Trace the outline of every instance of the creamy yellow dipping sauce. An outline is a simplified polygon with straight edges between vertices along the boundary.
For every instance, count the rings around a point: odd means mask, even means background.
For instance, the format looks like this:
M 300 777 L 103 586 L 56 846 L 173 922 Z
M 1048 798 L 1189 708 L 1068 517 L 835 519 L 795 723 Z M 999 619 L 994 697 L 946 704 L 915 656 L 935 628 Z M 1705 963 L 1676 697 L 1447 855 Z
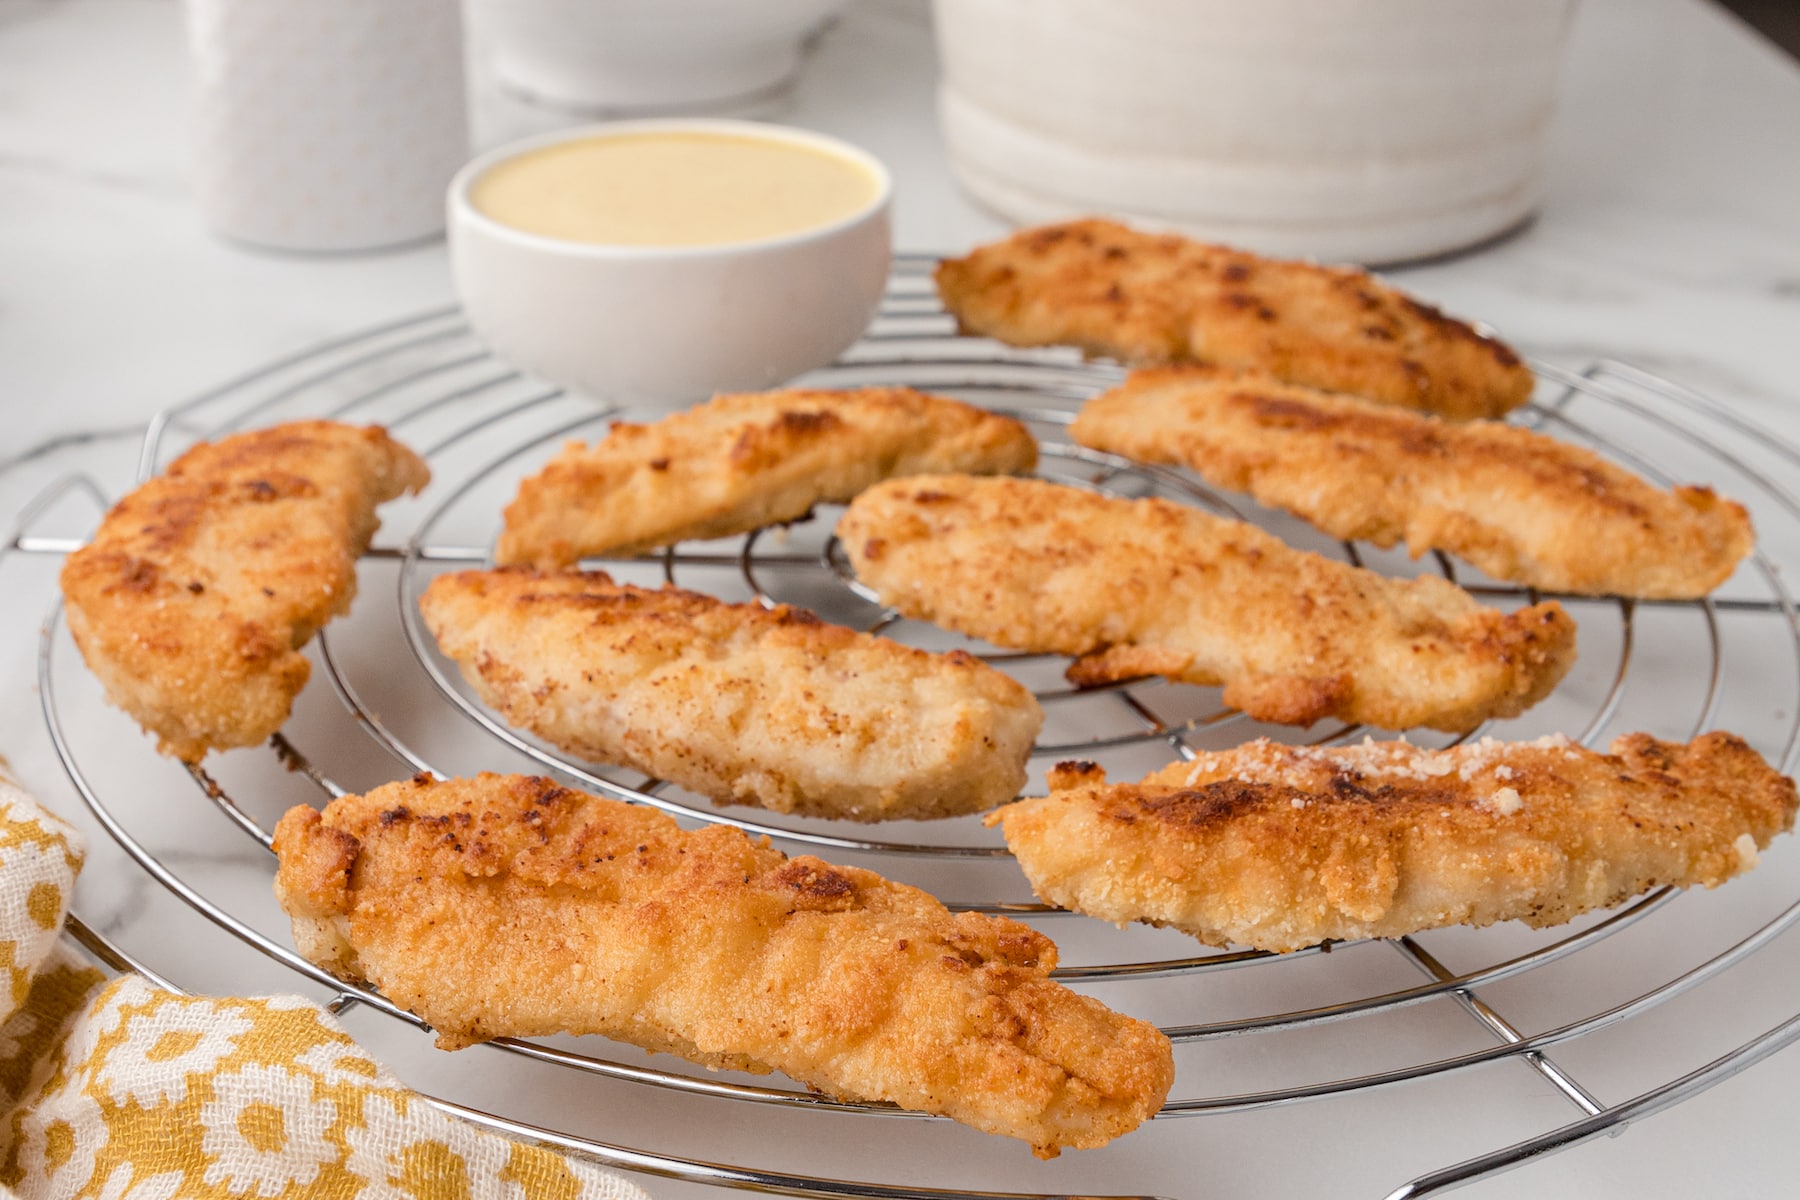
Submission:
M 707 132 L 650 132 L 589 137 L 527 152 L 488 168 L 471 186 L 471 200 L 477 209 L 495 221 L 526 232 L 569 241 L 622 246 L 694 246 L 770 239 L 828 225 L 866 209 L 879 196 L 880 182 L 864 165 L 827 151 L 771 138 Z

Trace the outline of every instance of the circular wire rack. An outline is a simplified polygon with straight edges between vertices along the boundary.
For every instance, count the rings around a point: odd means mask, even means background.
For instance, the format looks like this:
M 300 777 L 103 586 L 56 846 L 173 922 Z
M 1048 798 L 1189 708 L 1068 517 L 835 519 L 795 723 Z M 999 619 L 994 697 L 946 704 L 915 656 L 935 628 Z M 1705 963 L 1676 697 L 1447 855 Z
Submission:
M 1117 931 L 1034 902 L 1002 842 L 977 819 L 855 827 L 711 804 L 662 781 L 582 761 L 508 727 L 478 701 L 420 624 L 416 597 L 437 571 L 487 563 L 501 505 L 565 437 L 596 437 L 622 411 L 542 384 L 492 358 L 451 308 L 361 331 L 270 364 L 131 429 L 75 435 L 0 465 L 1 497 L 17 515 L 0 556 L 53 558 L 75 548 L 109 501 L 195 441 L 302 415 L 382 422 L 431 461 L 435 479 L 422 497 L 390 506 L 363 569 L 363 601 L 314 641 L 315 678 L 294 721 L 262 751 L 242 751 L 187 770 L 196 796 L 239 847 L 269 847 L 277 798 L 299 788 L 315 803 L 406 773 L 530 769 L 694 823 L 728 821 L 788 849 L 859 863 L 941 894 L 949 905 L 1042 923 L 1065 951 L 1058 978 L 1159 1023 L 1179 1049 L 1177 1089 L 1152 1126 L 1128 1139 L 1163 1137 L 1148 1155 L 1100 1156 L 1086 1174 L 1054 1164 L 1030 1169 L 1027 1191 L 983 1191 L 968 1179 L 1020 1180 L 1016 1147 L 956 1141 L 929 1182 L 853 1180 L 620 1145 L 574 1119 L 537 1123 L 484 1103 L 434 1102 L 487 1126 L 678 1180 L 801 1195 L 884 1197 L 1020 1196 L 1171 1189 L 1193 1140 L 1157 1133 L 1185 1118 L 1247 1114 L 1433 1081 L 1465 1092 L 1501 1069 L 1555 1104 L 1524 1130 L 1479 1128 L 1474 1153 L 1418 1175 L 1390 1195 L 1431 1195 L 1596 1137 L 1708 1088 L 1800 1037 L 1800 1014 L 1704 1040 L 1597 1086 L 1566 1059 L 1624 1028 L 1667 1049 L 1655 1012 L 1732 974 L 1800 921 L 1800 891 L 1766 870 L 1714 898 L 1663 889 L 1559 929 L 1444 930 L 1390 941 L 1334 944 L 1283 956 L 1204 948 L 1164 930 Z M 1750 506 L 1761 548 L 1715 598 L 1678 604 L 1560 596 L 1580 624 L 1581 662 L 1560 691 L 1526 716 L 1465 735 L 1523 737 L 1561 731 L 1597 747 L 1632 728 L 1684 739 L 1715 726 L 1736 729 L 1786 772 L 1800 755 L 1800 618 L 1780 566 L 1800 559 L 1800 502 L 1783 481 L 1800 477 L 1800 451 L 1714 402 L 1620 364 L 1535 365 L 1541 387 L 1514 420 L 1595 449 L 1661 484 L 1703 478 Z M 731 599 L 802 604 L 834 620 L 932 649 L 967 647 L 1032 687 L 1048 713 L 1032 780 L 1059 759 L 1093 758 L 1120 779 L 1259 735 L 1326 745 L 1365 737 L 1364 728 L 1268 729 L 1221 705 L 1217 690 L 1140 679 L 1092 690 L 1068 686 L 1058 657 L 999 651 L 897 616 L 857 583 L 831 533 L 835 509 L 791 525 L 599 565 L 628 582 L 677 584 Z M 1292 543 L 1392 574 L 1438 571 L 1501 608 L 1552 598 L 1488 580 L 1437 554 L 1421 560 L 1323 536 L 1181 473 L 1072 446 L 1063 429 L 1081 402 L 1123 375 L 1064 351 L 1020 351 L 957 335 L 929 285 L 930 258 L 903 255 L 868 336 L 806 385 L 906 384 L 962 397 L 1029 422 L 1041 440 L 1043 477 L 1124 496 L 1154 495 L 1264 524 Z M 371 991 L 345 985 L 293 952 L 284 925 L 172 851 L 134 781 L 176 772 L 97 699 L 46 587 L 35 653 L 44 732 L 74 791 L 134 870 L 346 1013 L 361 1009 L 422 1029 L 418 1019 Z M 907 1118 L 870 1135 L 886 1146 L 935 1145 L 940 1119 L 654 1059 L 597 1038 L 491 1042 L 499 1054 L 562 1073 L 561 1091 L 597 1080 L 672 1096 L 709 1122 L 719 1101 L 795 1113 Z M 79 915 L 71 931 L 104 962 L 160 974 Z

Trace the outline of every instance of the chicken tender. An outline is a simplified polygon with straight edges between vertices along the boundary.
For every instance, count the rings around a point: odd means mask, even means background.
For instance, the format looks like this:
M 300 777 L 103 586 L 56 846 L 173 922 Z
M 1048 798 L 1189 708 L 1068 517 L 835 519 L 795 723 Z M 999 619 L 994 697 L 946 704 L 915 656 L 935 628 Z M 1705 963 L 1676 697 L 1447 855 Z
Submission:
M 939 266 L 936 279 L 942 299 L 964 330 L 1021 346 L 1068 344 L 1136 366 L 1191 362 L 1261 369 L 1290 382 L 1360 395 L 1384 403 L 1460 419 L 1499 416 L 1530 398 L 1534 376 L 1509 347 L 1379 281 L 1363 270 L 1270 259 L 1177 236 L 1143 233 L 1109 221 L 1088 219 L 1026 230 Z
M 1281 383 L 1265 373 L 1202 366 L 1144 369 L 1085 406 L 1070 429 L 1077 443 L 1137 459 L 1189 467 L 1219 487 L 1248 493 L 1261 503 L 1289 511 L 1334 537 L 1369 540 L 1385 548 L 1403 540 L 1414 557 L 1439 548 L 1473 563 L 1491 576 L 1553 591 L 1663 599 L 1701 598 L 1726 580 L 1754 545 L 1747 511 L 1705 487 L 1685 486 L 1666 493 L 1589 450 L 1491 420 L 1454 424 L 1344 396 Z
M 425 776 L 334 800 L 323 812 L 296 806 L 278 824 L 276 892 L 303 955 L 343 978 L 366 981 L 431 1024 L 448 1050 L 500 1036 L 598 1033 L 713 1067 L 786 1074 L 835 1097 L 892 1102 L 1028 1142 L 1041 1157 L 1101 1145 L 1133 1129 L 1159 1109 L 1173 1080 L 1172 1051 L 1161 1032 L 1049 980 L 1057 949 L 1042 934 L 1008 919 L 948 911 L 924 891 L 809 857 L 790 858 L 726 825 L 686 831 L 658 812 L 565 789 L 544 778 L 485 775 L 441 782 Z
M 192 447 L 159 476 L 125 496 L 108 513 L 91 542 L 68 558 L 60 577 L 71 634 L 111 700 L 157 737 L 160 752 L 196 763 L 210 751 L 260 743 L 281 727 L 310 672 L 298 649 L 330 618 L 348 611 L 356 590 L 355 563 L 377 528 L 376 505 L 427 484 L 430 472 L 423 460 L 377 428 L 305 420 Z
M 590 447 L 573 441 L 539 473 L 524 481 L 507 511 L 495 558 L 499 563 L 561 569 L 590 554 L 630 555 L 688 539 L 720 537 L 802 517 L 820 502 L 844 502 L 880 479 L 932 471 L 999 473 L 1028 471 L 1036 464 L 1036 441 L 1022 424 L 963 403 L 905 388 L 874 387 L 853 391 L 793 390 L 724 395 L 650 425 L 615 423 L 607 437 Z
M 881 484 L 856 499 L 839 523 L 838 534 L 860 579 L 900 612 L 1006 647 L 1079 656 L 1068 676 L 1082 686 L 1147 674 L 1224 687 L 1223 700 L 1260 720 L 1305 725 L 1329 716 L 1398 730 L 1420 725 L 1462 733 L 1489 718 L 1516 715 L 1548 694 L 1574 661 L 1574 624 L 1554 601 L 1507 613 L 1479 606 L 1467 593 L 1437 576 L 1397 581 L 1290 547 L 1255 527 L 1156 499 L 1127 501 L 1039 481 L 929 476 Z
M 949 817 L 985 810 L 1016 797 L 1044 714 L 1027 688 L 965 653 L 935 654 L 825 623 L 804 609 L 728 603 L 687 591 L 618 585 L 601 572 L 544 574 L 518 568 L 440 575 L 421 598 L 426 624 L 478 693 L 510 722 L 584 758 L 624 765 L 673 782 L 723 804 L 752 804 L 779 812 L 864 821 Z
M 1793 828 L 1796 788 L 1736 735 L 1715 731 L 1682 745 L 1637 733 L 1618 738 L 1604 756 L 1558 735 L 1526 743 L 1482 742 L 1437 752 L 1394 741 L 1336 748 L 1299 748 L 1261 741 L 1166 767 L 1137 784 L 1110 785 L 1092 763 L 1061 764 L 1051 775 L 1049 797 L 1027 799 L 991 814 L 1042 900 L 1122 925 L 1136 920 L 1181 929 L 1209 945 L 1241 944 L 1282 953 L 1331 939 L 1395 937 L 1439 926 L 1520 920 L 1534 927 L 1555 925 L 1659 887 L 1715 886 L 1753 866 L 1774 835 Z

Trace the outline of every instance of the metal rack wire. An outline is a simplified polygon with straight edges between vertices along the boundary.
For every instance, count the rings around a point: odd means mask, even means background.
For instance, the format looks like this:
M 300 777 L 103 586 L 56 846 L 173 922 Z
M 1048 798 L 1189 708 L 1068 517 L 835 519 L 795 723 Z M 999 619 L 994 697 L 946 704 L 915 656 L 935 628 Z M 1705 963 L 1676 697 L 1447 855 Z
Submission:
M 421 628 L 416 597 L 435 570 L 486 562 L 499 500 L 566 435 L 592 435 L 618 411 L 538 385 L 490 358 L 451 309 L 422 314 L 308 349 L 158 415 L 136 434 L 135 479 L 153 475 L 182 444 L 298 414 L 382 421 L 428 457 L 438 478 L 369 554 L 394 570 L 391 616 L 399 636 L 377 673 L 347 641 L 371 603 L 318 636 L 315 657 L 331 696 L 394 772 L 460 773 L 461 761 L 501 755 L 600 793 L 665 810 L 686 823 L 726 820 L 788 846 L 868 862 L 890 876 L 929 883 L 954 906 L 1058 923 L 1057 931 L 1088 923 L 1027 899 L 1003 845 L 971 819 L 855 836 L 823 822 L 713 807 L 662 782 L 583 763 L 504 725 L 478 702 Z M 1781 480 L 1800 466 L 1800 451 L 1710 401 L 1616 363 L 1575 371 L 1539 362 L 1540 394 L 1518 419 L 1596 448 L 1662 484 L 1685 472 L 1716 480 L 1754 509 L 1764 546 L 1719 598 L 1679 604 L 1563 597 L 1582 625 L 1583 665 L 1561 693 L 1507 732 L 1564 732 L 1595 745 L 1640 719 L 1644 694 L 1679 679 L 1687 712 L 1658 715 L 1661 736 L 1691 737 L 1726 717 L 1763 752 L 1790 772 L 1800 754 L 1800 615 L 1779 570 L 1800 553 L 1800 502 Z M 1346 953 L 1394 953 L 1424 980 L 1215 1017 L 1162 1022 L 1177 1046 L 1201 1048 L 1249 1035 L 1280 1036 L 1448 1002 L 1467 1014 L 1488 1044 L 1320 1078 L 1195 1095 L 1186 1068 L 1159 1120 L 1260 1110 L 1517 1062 L 1576 1111 L 1573 1119 L 1411 1181 L 1393 1196 L 1431 1195 L 1601 1135 L 1701 1091 L 1800 1038 L 1800 1015 L 1746 1037 L 1728 1052 L 1610 1103 L 1551 1055 L 1559 1049 L 1635 1019 L 1726 974 L 1800 923 L 1798 897 L 1695 962 L 1596 1008 L 1531 1029 L 1504 1015 L 1492 989 L 1570 961 L 1677 904 L 1667 888 L 1471 968 L 1455 969 L 1421 937 L 1322 948 L 1276 958 L 1253 951 L 1180 952 L 1121 959 L 1105 938 L 1076 938 L 1092 957 L 1056 972 L 1072 985 L 1110 988 L 1128 1010 L 1140 987 L 1194 988 L 1208 980 Z M 1046 477 L 1123 494 L 1155 495 L 1276 526 L 1287 539 L 1391 572 L 1417 569 L 1394 555 L 1320 539 L 1292 522 L 1215 494 L 1183 472 L 1143 466 L 1067 444 L 1061 432 L 1076 404 L 1120 375 L 1062 352 L 1019 352 L 956 336 L 930 290 L 924 258 L 901 259 L 877 325 L 839 362 L 808 379 L 826 387 L 903 382 L 963 396 L 1030 421 L 1041 437 Z M 1051 716 L 1033 762 L 1095 757 L 1127 778 L 1144 767 L 1265 733 L 1326 744 L 1363 736 L 1361 727 L 1266 731 L 1219 704 L 1216 691 L 1135 680 L 1099 690 L 1072 690 L 1057 675 L 1062 660 L 971 647 L 1031 684 Z M 829 531 L 832 513 L 812 522 L 605 565 L 619 577 L 815 608 L 828 618 L 933 647 L 964 643 L 886 612 L 854 581 Z M 77 796 L 138 870 L 256 952 L 331 992 L 336 1010 L 360 1006 L 416 1026 L 419 1020 L 375 993 L 339 983 L 194 883 L 120 814 L 64 699 L 83 680 L 52 597 L 37 640 L 37 679 L 45 732 Z M 935 1198 L 1016 1194 L 851 1182 L 636 1150 L 442 1101 L 459 1115 L 624 1166 L 693 1181 L 804 1195 Z M 934 1121 L 893 1108 L 621 1060 L 615 1049 L 500 1039 L 502 1053 L 568 1071 L 665 1091 L 776 1108 Z M 78 500 L 93 518 L 132 478 L 99 479 L 83 459 L 90 444 L 129 436 L 121 432 L 72 439 L 0 466 L 0 481 L 36 476 L 70 459 L 72 468 L 31 480 L 0 556 L 65 554 L 80 538 L 41 531 L 47 513 Z M 333 765 L 340 746 L 277 735 L 267 757 L 329 799 L 350 789 Z M 267 850 L 267 818 L 207 772 L 191 767 L 192 780 L 226 822 Z M 1464 577 L 1440 554 L 1424 563 L 1501 607 L 1536 603 L 1537 592 Z M 75 935 L 114 967 L 140 966 L 94 929 L 76 920 Z M 392 703 L 393 674 L 403 674 L 409 702 Z M 1698 452 L 1699 469 L 1665 465 Z

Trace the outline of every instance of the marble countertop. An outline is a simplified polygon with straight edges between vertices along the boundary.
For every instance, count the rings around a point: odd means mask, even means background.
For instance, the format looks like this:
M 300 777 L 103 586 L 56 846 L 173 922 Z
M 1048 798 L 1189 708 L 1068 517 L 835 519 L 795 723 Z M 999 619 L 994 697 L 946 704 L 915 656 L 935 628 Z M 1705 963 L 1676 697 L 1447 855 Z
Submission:
M 186 190 L 185 65 L 179 5 L 172 0 L 0 0 L 0 409 L 7 423 L 6 455 L 75 431 L 132 426 L 226 378 L 334 335 L 449 302 L 450 288 L 442 243 L 382 254 L 315 258 L 258 253 L 218 241 L 203 228 Z M 1542 215 L 1524 231 L 1479 253 L 1396 272 L 1399 282 L 1454 312 L 1478 315 L 1536 355 L 1565 363 L 1619 358 L 1707 394 L 1800 441 L 1800 67 L 1703 0 L 1583 0 L 1567 62 L 1563 106 L 1553 132 Z M 1004 229 L 965 198 L 949 176 L 933 119 L 932 54 L 925 6 L 916 0 L 862 0 L 823 38 L 776 118 L 853 139 L 889 162 L 897 178 L 896 243 L 903 249 L 956 251 Z M 1793 1187 L 1785 1136 L 1800 1107 L 1800 1060 L 1791 1051 L 1630 1132 L 1470 1188 L 1473 1196 L 1774 1195 Z M 1344 1194 L 1359 1194 L 1506 1139 L 1433 1149 L 1431 1119 L 1417 1098 L 1393 1110 L 1412 1152 L 1384 1166 L 1388 1146 L 1369 1141 L 1332 1145 L 1327 1126 L 1232 1119 L 1186 1125 L 1223 1160 L 1294 1154 L 1296 1145 L 1320 1146 L 1343 1161 Z M 80 910 L 103 919 L 149 962 L 183 962 L 181 916 L 133 921 L 145 888 L 102 878 L 85 881 Z M 30 738 L 0 746 L 54 805 L 74 807 L 54 761 Z M 1217 1188 L 1199 1182 L 1180 1194 L 1281 1195 L 1280 1172 L 1221 1167 Z M 533 116 L 486 94 L 477 110 L 477 140 L 486 145 L 531 127 Z M 30 649 L 8 646 L 0 663 L 21 696 L 35 670 Z M 1757 974 L 1758 985 L 1800 996 L 1800 967 L 1790 964 Z M 36 705 L 18 697 L 0 706 L 7 722 L 35 721 Z M 47 591 L 31 594 L 32 622 Z M 1046 1186 L 1025 1176 L 1007 1186 Z

